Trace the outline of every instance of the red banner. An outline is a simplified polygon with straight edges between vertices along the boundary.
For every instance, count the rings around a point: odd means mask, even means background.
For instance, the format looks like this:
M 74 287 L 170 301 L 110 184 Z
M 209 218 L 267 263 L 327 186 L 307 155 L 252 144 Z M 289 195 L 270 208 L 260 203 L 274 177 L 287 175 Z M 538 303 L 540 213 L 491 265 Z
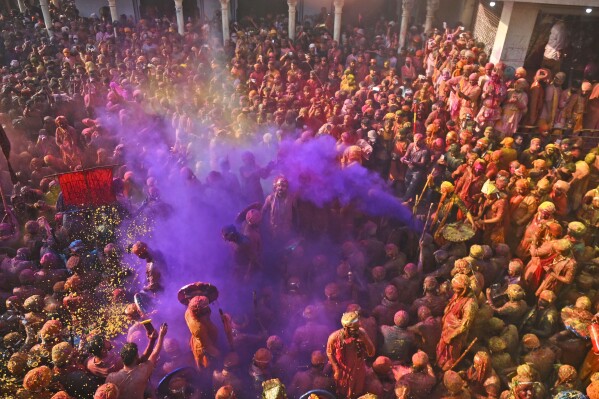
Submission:
M 99 206 L 108 205 L 116 201 L 112 183 L 113 175 L 112 167 L 105 167 L 67 173 L 59 175 L 58 178 L 62 193 L 65 205 L 80 206 Z

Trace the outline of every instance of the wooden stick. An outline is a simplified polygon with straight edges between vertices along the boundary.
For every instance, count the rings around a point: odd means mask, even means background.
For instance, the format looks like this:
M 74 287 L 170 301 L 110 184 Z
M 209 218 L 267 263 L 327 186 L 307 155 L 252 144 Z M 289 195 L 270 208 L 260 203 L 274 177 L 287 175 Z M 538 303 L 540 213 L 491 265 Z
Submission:
M 432 202 L 429 207 L 429 208 L 425 222 L 424 226 L 423 227 L 423 231 L 419 242 L 422 242 L 426 233 L 427 228 L 429 219 L 430 219 L 431 212 L 434 204 Z
M 461 362 L 466 355 L 472 348 L 477 341 L 479 337 L 475 337 L 468 347 L 466 348 L 462 354 L 454 363 L 449 369 L 449 370 L 453 370 L 453 368 Z
M 0 184 L 0 194 L 2 201 L 5 213 L 8 213 L 8 207 L 4 193 Z
M 432 173 L 427 176 L 427 178 L 426 182 L 422 190 L 420 195 L 416 195 L 414 207 L 413 205 L 413 213 L 415 214 L 419 205 L 419 204 L 424 196 L 424 195 L 432 180 Z

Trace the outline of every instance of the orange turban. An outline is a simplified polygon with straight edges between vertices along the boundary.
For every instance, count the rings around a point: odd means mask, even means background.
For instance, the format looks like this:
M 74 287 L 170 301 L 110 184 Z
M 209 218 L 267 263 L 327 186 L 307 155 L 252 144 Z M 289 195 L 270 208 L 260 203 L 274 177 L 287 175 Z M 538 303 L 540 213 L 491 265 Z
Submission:
M 26 390 L 35 392 L 40 391 L 46 388 L 50 385 L 52 378 L 52 373 L 50 369 L 46 366 L 40 366 L 29 371 L 25 376 L 23 382 L 23 386 Z

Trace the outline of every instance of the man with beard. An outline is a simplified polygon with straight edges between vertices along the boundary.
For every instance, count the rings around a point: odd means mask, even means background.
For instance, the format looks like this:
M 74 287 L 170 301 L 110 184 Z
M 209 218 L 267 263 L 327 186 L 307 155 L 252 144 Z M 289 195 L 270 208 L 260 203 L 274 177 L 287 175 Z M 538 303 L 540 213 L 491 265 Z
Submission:
M 463 90 L 457 92 L 460 101 L 459 116 L 460 123 L 464 123 L 466 119 L 466 115 L 470 115 L 471 118 L 476 115 L 478 111 L 478 102 L 482 91 L 480 86 L 478 84 L 478 73 L 472 73 L 469 77 L 468 84 L 464 85 Z
M 479 199 L 481 195 L 481 190 L 487 178 L 485 174 L 486 169 L 486 165 L 485 161 L 481 159 L 477 159 L 470 168 L 465 168 L 465 172 L 457 181 L 455 190 L 459 198 L 462 200 L 469 212 L 476 214 Z
M 397 130 L 397 134 L 393 141 L 393 144 L 391 150 L 391 161 L 389 173 L 389 177 L 394 186 L 400 185 L 400 189 L 403 190 L 403 188 L 407 167 L 401 160 L 406 153 L 410 143 L 407 137 L 410 129 L 406 127 L 402 127 Z
M 545 95 L 544 87 L 549 76 L 549 71 L 545 69 L 539 69 L 536 73 L 532 84 L 530 88 L 528 112 L 524 124 L 528 126 L 536 126 L 538 121 L 539 116 L 542 110 L 544 97 Z
M 448 177 L 454 172 L 464 163 L 464 159 L 460 152 L 460 148 L 457 143 L 453 143 L 449 145 L 447 152 L 444 155 L 444 162 L 446 169 L 445 176 Z M 455 133 L 454 131 L 449 133 Z
M 505 230 L 504 219 L 507 215 L 507 199 L 499 191 L 493 182 L 487 181 L 482 188 L 482 192 L 485 196 L 485 200 L 481 208 L 480 217 L 477 222 L 477 227 L 483 230 L 483 243 L 490 245 L 505 242 Z
M 502 81 L 501 77 L 498 72 L 493 72 L 490 80 L 486 82 L 481 95 L 482 105 L 479 112 L 476 117 L 476 121 L 478 124 L 481 131 L 490 126 L 494 126 L 494 125 L 500 117 L 500 105 L 506 94 L 506 89 Z
M 545 201 L 538 206 L 537 212 L 526 228 L 522 239 L 515 252 L 516 256 L 524 262 L 528 262 L 530 258 L 530 249 L 533 244 L 536 246 L 540 246 L 542 240 L 546 234 L 550 223 L 556 222 L 553 216 L 556 210 L 555 206 L 552 202 Z
M 528 102 L 528 97 L 526 90 L 528 87 L 528 82 L 524 79 L 518 79 L 515 83 L 513 89 L 509 89 L 507 93 L 507 97 L 503 107 L 501 120 L 498 125 L 498 129 L 506 136 L 511 137 L 517 130 L 521 120 L 527 110 Z
M 365 359 L 375 354 L 375 348 L 372 342 L 364 330 L 360 326 L 358 312 L 348 312 L 343 315 L 341 320 L 342 328 L 332 333 L 329 337 L 327 344 L 327 356 L 333 369 L 335 383 L 338 395 L 343 398 L 354 399 L 365 393 L 366 364 Z
M 533 169 L 533 162 L 539 158 L 541 154 L 541 138 L 536 137 L 531 140 L 529 148 L 525 150 L 521 153 L 518 161 L 528 169 Z
M 534 193 L 530 193 L 530 182 L 526 179 L 517 179 L 514 185 L 514 192 L 509 201 L 509 210 L 511 229 L 510 239 L 507 240 L 512 250 L 516 248 L 524 233 L 526 226 L 534 216 L 538 203 L 538 196 Z
M 296 224 L 297 210 L 297 206 L 295 198 L 288 193 L 289 182 L 285 177 L 281 176 L 276 178 L 273 185 L 274 191 L 272 194 L 268 195 L 262 209 L 262 214 L 266 221 L 266 226 L 271 236 L 279 242 L 285 242 L 291 235 Z
M 572 242 L 567 239 L 561 239 L 554 241 L 553 245 L 557 255 L 552 264 L 548 266 L 547 274 L 537 291 L 536 296 L 540 295 L 545 290 L 553 291 L 558 296 L 564 285 L 569 285 L 573 283 L 577 269 L 577 264 L 572 253 Z
M 525 317 L 521 328 L 522 334 L 529 333 L 534 334 L 541 339 L 547 339 L 553 335 L 559 328 L 560 318 L 559 312 L 556 308 L 554 303 L 556 299 L 556 296 L 552 291 L 546 290 L 541 292 L 538 297 L 537 304 L 533 309 L 531 309 Z
M 545 122 L 549 128 L 552 128 L 557 120 L 557 118 L 559 111 L 559 101 L 562 91 L 562 87 L 566 76 L 564 72 L 558 72 L 554 77 L 552 84 L 547 86 L 545 89 L 545 96 L 542 111 L 540 117 L 539 125 Z
M 478 305 L 470 287 L 470 279 L 465 274 L 458 274 L 452 279 L 451 283 L 454 294 L 446 307 L 442 322 L 443 326 L 442 335 L 437 347 L 437 364 L 445 371 L 453 367 L 456 361 L 460 356 L 467 343 L 468 333 L 478 311 Z
M 448 224 L 453 223 L 465 217 L 474 228 L 475 224 L 472 215 L 461 198 L 456 195 L 454 185 L 447 181 L 446 181 L 441 184 L 441 198 L 432 219 L 431 226 L 431 230 L 433 233 L 433 238 L 437 244 L 444 244 L 445 241 L 442 235 L 443 228 Z
M 73 127 L 69 125 L 65 116 L 58 116 L 55 121 L 57 127 L 55 135 L 56 139 L 56 145 L 60 148 L 64 164 L 72 170 L 74 170 L 76 166 L 81 166 L 83 161 L 83 155 L 81 149 L 80 136 Z
M 572 93 L 560 115 L 563 116 L 565 125 L 572 126 L 573 133 L 580 132 L 583 128 L 583 123 L 584 117 L 587 112 L 587 107 L 592 88 L 592 83 L 584 81 L 581 86 L 581 92 L 579 93 L 573 87 Z
M 389 176 L 391 161 L 391 153 L 393 149 L 393 139 L 394 135 L 393 124 L 394 122 L 392 118 L 388 118 L 386 117 L 384 121 L 383 126 L 377 133 L 377 138 L 375 143 L 373 146 L 373 151 L 372 155 L 374 163 L 374 170 L 378 172 L 383 179 L 387 179 Z

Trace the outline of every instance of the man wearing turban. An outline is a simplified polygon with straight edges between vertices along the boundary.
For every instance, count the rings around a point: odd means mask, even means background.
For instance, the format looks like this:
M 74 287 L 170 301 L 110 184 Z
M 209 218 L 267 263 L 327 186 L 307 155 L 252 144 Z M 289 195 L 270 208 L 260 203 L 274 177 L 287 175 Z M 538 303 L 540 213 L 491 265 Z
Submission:
M 500 192 L 493 182 L 488 181 L 482 186 L 481 193 L 484 195 L 485 199 L 480 212 L 480 216 L 477 222 L 477 227 L 483 230 L 483 241 L 485 244 L 492 245 L 499 243 L 505 243 L 505 222 L 507 215 L 507 199 L 505 195 Z
M 343 314 L 341 321 L 342 328 L 334 332 L 329 336 L 326 349 L 328 358 L 333 370 L 335 383 L 339 397 L 354 399 L 365 393 L 366 366 L 365 359 L 375 354 L 375 347 L 365 330 L 360 327 L 359 316 L 358 312 L 348 312 Z
M 443 326 L 441 338 L 437 347 L 437 363 L 443 370 L 447 370 L 454 366 L 455 362 L 460 356 L 466 345 L 466 342 L 470 328 L 478 311 L 478 305 L 470 287 L 470 279 L 465 275 L 460 273 L 455 275 L 451 281 L 452 287 L 454 293 L 447 306 L 442 320 Z
M 545 96 L 542 111 L 540 117 L 540 121 L 544 121 L 548 126 L 550 128 L 552 128 L 557 119 L 559 108 L 559 100 L 562 93 L 562 87 L 566 76 L 564 72 L 558 72 L 554 77 L 552 84 L 547 86 L 545 90 Z
M 581 86 L 580 92 L 574 89 L 571 89 L 565 105 L 558 116 L 558 123 L 560 127 L 571 127 L 574 133 L 578 132 L 583 129 L 583 122 L 584 116 L 587 111 L 587 107 L 592 88 L 592 84 L 586 80 Z
M 185 313 L 185 319 L 188 327 L 191 333 L 190 344 L 198 369 L 203 369 L 208 368 L 213 361 L 220 356 L 220 352 L 217 347 L 218 337 L 218 331 L 216 327 L 212 322 L 210 318 L 211 310 L 209 306 L 209 300 L 204 296 L 197 296 L 192 298 Z
M 526 228 L 522 239 L 516 250 L 515 255 L 524 262 L 527 262 L 531 259 L 530 250 L 532 246 L 540 246 L 544 237 L 545 237 L 550 223 L 556 222 L 553 216 L 556 210 L 555 206 L 552 202 L 546 201 L 538 205 L 537 212 Z
M 445 241 L 442 235 L 443 229 L 447 224 L 450 224 L 462 219 L 465 217 L 474 228 L 474 219 L 464 203 L 456 194 L 454 185 L 448 181 L 444 181 L 441 185 L 441 198 L 438 204 L 436 212 L 434 213 L 431 225 L 432 226 L 433 236 L 437 244 L 444 244 Z
M 536 295 L 540 295 L 545 290 L 549 290 L 558 295 L 564 285 L 568 285 L 573 283 L 576 274 L 577 264 L 573 257 L 572 250 L 572 244 L 570 240 L 566 239 L 559 240 L 555 240 L 553 245 L 557 255 L 552 264 L 548 268 L 546 276 L 540 286 L 537 290 Z

